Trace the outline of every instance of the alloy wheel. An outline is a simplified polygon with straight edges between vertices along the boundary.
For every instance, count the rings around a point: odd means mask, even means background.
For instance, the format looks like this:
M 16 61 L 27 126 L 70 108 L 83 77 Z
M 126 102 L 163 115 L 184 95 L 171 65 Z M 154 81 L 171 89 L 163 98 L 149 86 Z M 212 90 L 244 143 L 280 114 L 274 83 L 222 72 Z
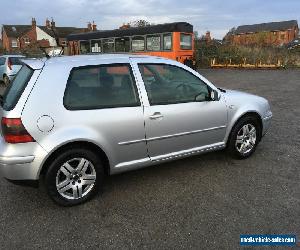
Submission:
M 254 147 L 256 143 L 257 135 L 255 126 L 251 124 L 245 124 L 239 131 L 236 139 L 235 146 L 239 153 L 244 154 L 242 155 L 249 153 Z
M 82 198 L 88 194 L 93 188 L 95 184 L 96 180 L 96 171 L 94 165 L 88 160 L 84 158 L 74 158 L 69 160 L 62 165 L 58 171 L 56 177 L 56 188 L 59 194 L 64 198 L 73 200 Z

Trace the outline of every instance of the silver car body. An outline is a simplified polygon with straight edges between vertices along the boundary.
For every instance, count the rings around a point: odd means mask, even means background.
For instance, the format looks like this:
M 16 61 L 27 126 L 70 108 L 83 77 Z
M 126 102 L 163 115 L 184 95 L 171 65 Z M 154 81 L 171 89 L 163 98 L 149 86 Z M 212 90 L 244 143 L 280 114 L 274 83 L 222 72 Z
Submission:
M 0 106 L 0 117 L 14 118 L 21 117 L 24 126 L 36 142 L 13 144 L 8 144 L 0 136 L 0 161 L 1 171 L 4 177 L 14 180 L 35 180 L 39 179 L 43 165 L 51 154 L 67 143 L 83 141 L 92 143 L 101 149 L 108 157 L 110 174 L 114 174 L 200 153 L 224 148 L 231 130 L 236 121 L 246 113 L 251 112 L 256 113 L 261 119 L 264 135 L 268 129 L 272 115 L 268 101 L 264 98 L 240 92 L 227 90 L 225 94 L 197 72 L 182 64 L 168 59 L 148 56 L 126 55 L 107 55 L 62 57 L 52 58 L 45 61 L 37 60 L 25 61 L 25 63 L 35 70 L 33 75 L 14 109 L 10 111 L 4 111 Z M 132 68 L 141 104 L 139 107 L 127 107 L 92 110 L 81 110 L 71 111 L 66 109 L 63 104 L 63 99 L 67 81 L 72 68 L 87 65 L 112 64 L 114 63 L 130 63 Z M 150 106 L 144 83 L 137 63 L 161 63 L 173 65 L 183 68 L 201 79 L 219 94 L 219 101 L 207 102 L 198 102 Z
M 2 55 L 4 56 L 0 56 L 0 61 L 1 59 L 5 62 L 2 64 L 0 64 L 0 79 L 3 80 L 5 75 L 12 81 L 14 77 L 18 72 L 21 69 L 22 65 L 17 65 L 13 64 L 11 67 L 11 69 L 9 68 L 8 63 L 9 58 L 25 58 L 25 56 L 19 55 Z

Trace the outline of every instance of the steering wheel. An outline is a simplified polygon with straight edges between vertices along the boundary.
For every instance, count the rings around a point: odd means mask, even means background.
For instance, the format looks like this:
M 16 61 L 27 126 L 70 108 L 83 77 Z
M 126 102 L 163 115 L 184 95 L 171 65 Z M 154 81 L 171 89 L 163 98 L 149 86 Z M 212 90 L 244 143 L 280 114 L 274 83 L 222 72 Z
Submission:
M 194 92 L 194 88 L 193 88 L 190 86 L 184 83 L 180 83 L 177 87 L 176 85 L 176 88 L 175 88 L 179 98 L 180 97 L 181 97 L 186 95 L 190 93 L 190 92 Z M 182 90 L 179 89 L 181 88 Z

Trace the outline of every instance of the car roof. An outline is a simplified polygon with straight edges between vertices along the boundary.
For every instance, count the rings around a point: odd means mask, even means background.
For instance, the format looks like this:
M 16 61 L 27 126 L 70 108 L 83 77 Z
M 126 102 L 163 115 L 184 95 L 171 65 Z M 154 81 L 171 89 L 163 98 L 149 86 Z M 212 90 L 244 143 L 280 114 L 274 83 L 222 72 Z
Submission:
M 22 60 L 23 62 L 33 69 L 41 69 L 45 64 L 45 66 L 53 64 L 69 64 L 67 63 L 73 64 L 79 62 L 79 63 L 84 62 L 84 64 L 88 64 L 90 60 L 91 61 L 96 61 L 100 63 L 105 60 L 112 59 L 116 60 L 121 59 L 140 58 L 158 59 L 169 60 L 161 57 L 144 55 L 128 54 L 116 53 L 114 54 L 106 54 L 86 55 L 64 56 L 57 56 L 48 58 L 36 59 L 26 59 Z
M 140 58 L 157 58 L 159 57 L 145 55 L 127 54 L 118 53 L 114 53 L 112 54 L 92 54 L 94 55 L 88 54 L 84 55 L 66 56 L 62 56 L 52 57 L 48 59 L 45 63 L 66 62 L 82 61 L 93 60 L 99 60 L 114 59 L 123 58 L 121 59 Z
M 4 58 L 13 57 L 26 57 L 23 55 L 0 55 L 0 57 L 6 57 Z

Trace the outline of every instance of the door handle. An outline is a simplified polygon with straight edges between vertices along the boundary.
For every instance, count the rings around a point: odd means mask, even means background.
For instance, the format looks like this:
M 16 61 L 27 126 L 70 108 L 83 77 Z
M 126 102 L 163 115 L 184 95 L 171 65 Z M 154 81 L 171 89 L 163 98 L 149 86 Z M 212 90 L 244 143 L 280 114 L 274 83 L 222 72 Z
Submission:
M 153 120 L 161 118 L 163 118 L 163 115 L 159 112 L 155 112 L 155 113 L 149 116 L 149 118 Z

